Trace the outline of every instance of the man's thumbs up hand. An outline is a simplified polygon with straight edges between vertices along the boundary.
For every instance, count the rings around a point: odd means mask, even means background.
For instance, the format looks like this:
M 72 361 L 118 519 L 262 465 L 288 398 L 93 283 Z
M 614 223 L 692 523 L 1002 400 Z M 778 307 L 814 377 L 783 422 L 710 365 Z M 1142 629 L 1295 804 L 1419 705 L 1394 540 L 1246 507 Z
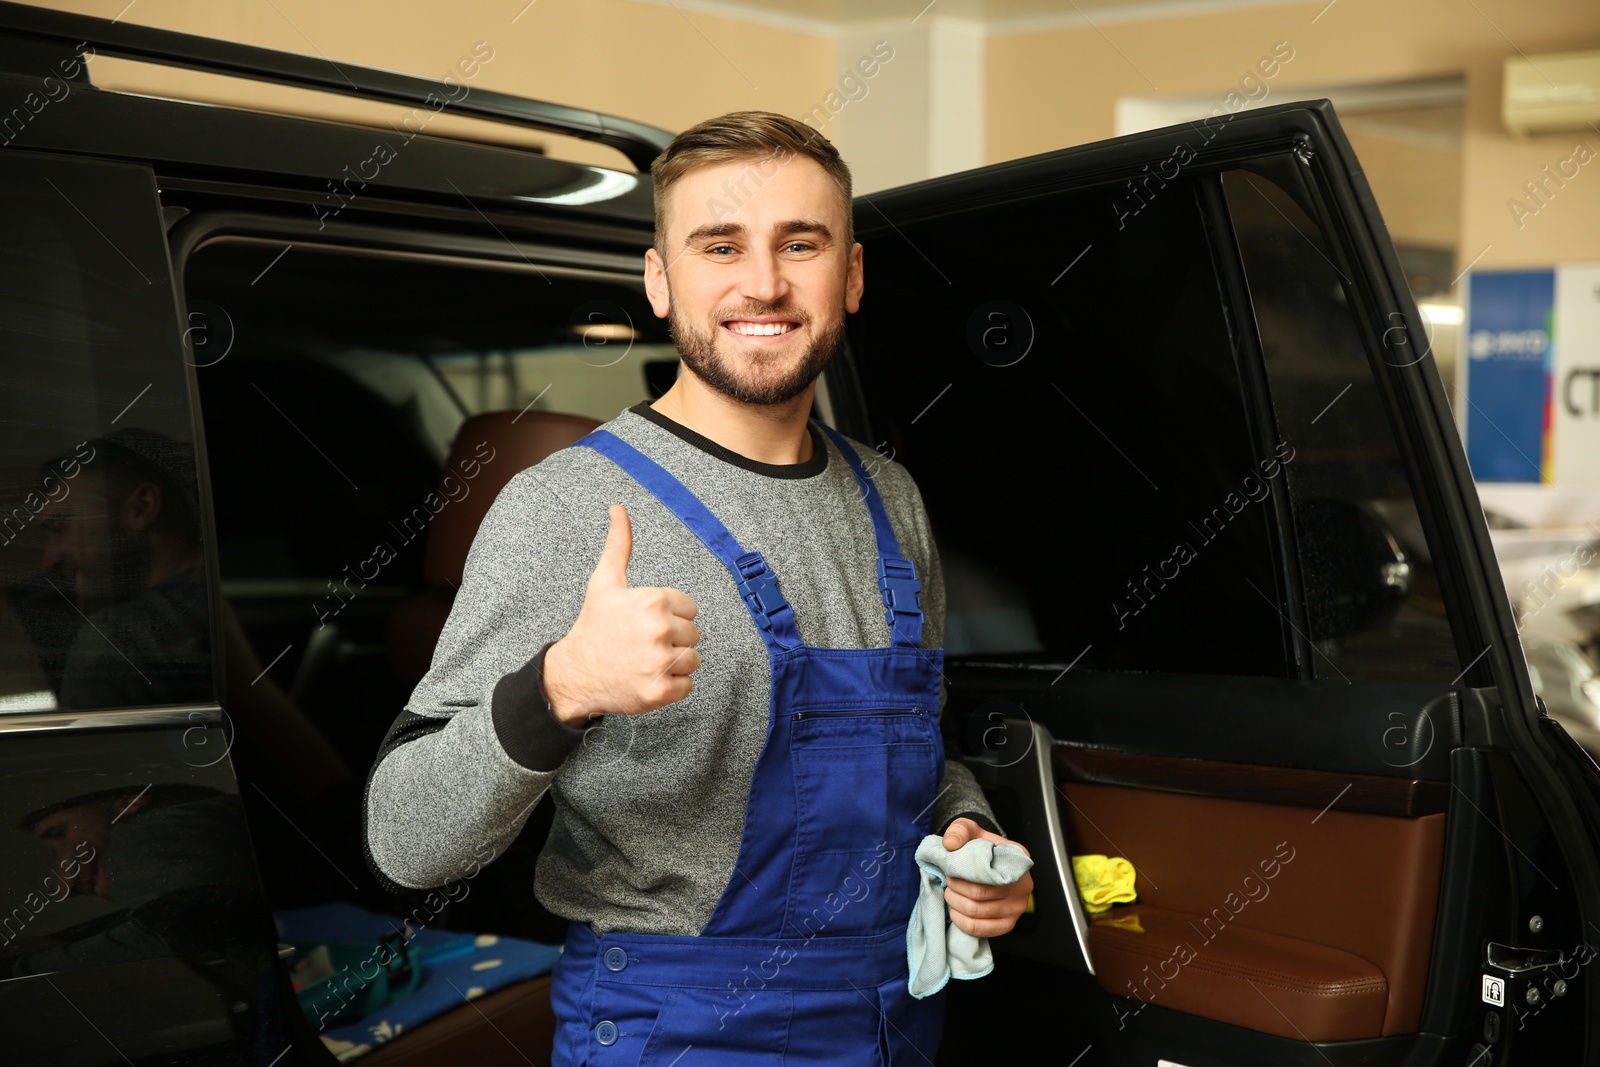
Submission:
M 699 609 L 689 595 L 672 588 L 628 586 L 626 573 L 632 547 L 631 521 L 621 505 L 611 505 L 609 531 L 596 566 L 589 579 L 584 603 L 570 632 L 550 647 L 545 656 L 544 690 L 556 717 L 570 726 L 577 726 L 593 715 L 608 713 L 639 714 L 685 698 L 692 688 L 691 674 L 701 663 L 695 647 L 701 634 L 692 621 Z
M 631 521 L 625 509 L 620 505 L 611 505 L 609 510 L 610 524 L 600 557 L 588 583 L 588 589 L 591 595 L 597 590 L 616 589 L 627 589 L 626 569 L 631 557 L 632 543 Z

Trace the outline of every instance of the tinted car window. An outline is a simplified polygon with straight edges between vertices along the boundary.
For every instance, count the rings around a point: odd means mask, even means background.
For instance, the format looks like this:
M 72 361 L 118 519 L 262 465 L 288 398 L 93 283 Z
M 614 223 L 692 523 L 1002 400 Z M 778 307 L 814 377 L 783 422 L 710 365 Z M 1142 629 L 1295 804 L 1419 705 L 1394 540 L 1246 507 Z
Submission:
M 865 305 L 851 336 L 882 453 L 905 464 L 920 484 L 937 536 L 948 590 L 948 654 L 1122 670 L 1282 676 L 1287 660 L 1274 573 L 1269 496 L 1279 482 L 1272 453 L 1253 448 L 1212 255 L 1192 178 L 1152 184 L 1140 199 L 1129 185 L 1005 202 L 954 217 L 884 224 L 870 205 L 858 212 L 869 266 Z
M 200 510 L 187 381 L 150 176 L 134 169 L 99 165 L 63 166 L 8 152 L 0 165 L 8 208 L 0 242 L 0 552 L 0 707 L 7 711 L 59 708 L 85 709 L 203 702 L 213 700 L 208 611 L 200 529 Z
M 1316 223 L 1284 188 L 1264 174 L 1240 170 L 1223 175 L 1223 184 L 1250 290 L 1279 436 L 1291 443 L 1296 459 L 1285 467 L 1315 676 L 1351 680 L 1453 680 L 1461 669 L 1407 471 L 1362 339 L 1363 331 L 1351 298 L 1352 280 Z M 1426 339 L 1414 344 L 1391 324 L 1380 324 L 1391 343 L 1381 358 L 1397 363 L 1426 357 Z M 1292 185 L 1300 180 L 1291 170 L 1272 173 Z

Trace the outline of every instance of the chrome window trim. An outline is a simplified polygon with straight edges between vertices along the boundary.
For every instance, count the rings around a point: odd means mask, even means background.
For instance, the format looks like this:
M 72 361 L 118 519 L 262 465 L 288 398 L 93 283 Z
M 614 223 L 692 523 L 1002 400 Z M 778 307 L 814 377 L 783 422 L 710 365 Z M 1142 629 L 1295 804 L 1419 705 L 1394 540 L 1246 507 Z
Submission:
M 22 712 L 0 716 L 0 731 L 19 732 L 61 732 L 84 729 L 105 729 L 133 726 L 172 725 L 192 725 L 223 722 L 223 710 L 218 704 L 195 704 L 148 708 L 85 710 L 63 710 L 39 712 Z

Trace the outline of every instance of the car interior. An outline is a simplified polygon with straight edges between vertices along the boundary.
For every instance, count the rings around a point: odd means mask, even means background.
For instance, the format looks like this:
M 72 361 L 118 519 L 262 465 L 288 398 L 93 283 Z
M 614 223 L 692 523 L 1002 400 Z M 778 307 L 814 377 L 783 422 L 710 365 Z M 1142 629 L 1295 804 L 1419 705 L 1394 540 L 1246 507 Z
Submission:
M 669 383 L 677 360 L 636 279 L 546 267 L 542 270 L 297 248 L 263 276 L 262 269 L 281 248 L 221 239 L 200 249 L 184 264 L 191 321 L 206 332 L 197 370 L 218 533 L 222 594 L 248 639 L 243 653 L 230 646 L 227 672 L 278 679 L 284 696 L 336 751 L 348 775 L 330 788 L 282 781 L 251 723 L 239 723 L 233 755 L 264 881 L 274 908 L 351 898 L 376 911 L 404 915 L 410 902 L 384 894 L 361 859 L 361 789 L 383 735 L 430 663 L 479 521 L 509 478 Z M 505 1041 L 548 1055 L 553 1028 L 546 977 L 506 987 L 429 1023 L 426 1032 L 368 1055 L 373 1063 L 434 1063 L 444 1056 L 503 1054 Z M 550 816 L 536 814 L 516 847 L 485 869 L 439 920 L 442 927 L 560 943 L 564 925 L 531 899 L 532 866 Z M 316 840 L 304 839 L 285 824 L 286 817 Z

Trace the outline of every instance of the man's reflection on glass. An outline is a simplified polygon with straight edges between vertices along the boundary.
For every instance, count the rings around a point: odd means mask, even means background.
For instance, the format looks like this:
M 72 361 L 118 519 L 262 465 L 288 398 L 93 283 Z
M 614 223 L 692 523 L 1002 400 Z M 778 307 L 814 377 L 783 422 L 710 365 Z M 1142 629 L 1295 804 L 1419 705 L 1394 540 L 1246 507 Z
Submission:
M 41 465 L 41 472 L 57 472 L 69 455 L 83 464 L 68 493 L 48 505 L 40 519 L 46 536 L 38 578 L 76 611 L 65 617 L 37 582 L 28 597 L 35 611 L 18 605 L 50 676 L 59 708 L 79 709 L 200 702 L 211 699 L 210 643 L 192 447 L 155 431 L 129 427 L 95 439 Z M 60 632 L 63 618 L 77 620 L 69 636 Z
M 35 901 L 13 910 L 3 921 L 4 939 L 0 947 L 0 972 L 16 975 L 43 973 L 74 965 L 114 963 L 246 946 L 260 939 L 259 920 L 254 907 L 254 871 L 239 798 L 210 787 L 184 783 L 154 783 L 145 788 L 112 788 L 74 796 L 27 813 L 17 825 L 50 848 L 52 863 Z M 114 909 L 97 918 L 61 929 L 50 929 L 47 907 L 73 896 L 98 896 Z

